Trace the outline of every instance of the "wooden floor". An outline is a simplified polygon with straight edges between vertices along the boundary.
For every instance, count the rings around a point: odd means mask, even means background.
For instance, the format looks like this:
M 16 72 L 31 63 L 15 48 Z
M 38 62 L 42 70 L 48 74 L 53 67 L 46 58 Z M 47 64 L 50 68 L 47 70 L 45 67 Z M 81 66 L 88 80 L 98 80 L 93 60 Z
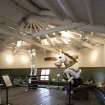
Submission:
M 68 97 L 66 93 L 60 89 L 55 89 L 43 88 L 39 88 L 36 90 L 32 90 L 28 92 L 25 92 L 25 89 L 21 87 L 22 88 L 13 88 L 9 90 L 9 102 L 13 104 L 14 105 L 66 105 L 66 104 L 68 101 Z M 97 102 L 95 95 L 92 93 L 91 92 L 89 100 L 73 100 L 71 101 L 75 104 L 73 105 L 101 105 L 98 103 Z M 4 101 L 5 98 L 5 93 L 4 91 L 2 92 L 3 96 L 2 97 Z

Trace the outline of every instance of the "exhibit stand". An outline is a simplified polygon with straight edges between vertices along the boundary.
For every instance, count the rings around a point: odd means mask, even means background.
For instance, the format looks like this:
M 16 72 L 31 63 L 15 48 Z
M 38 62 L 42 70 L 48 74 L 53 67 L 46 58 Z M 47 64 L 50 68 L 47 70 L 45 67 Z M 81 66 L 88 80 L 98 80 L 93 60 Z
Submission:
M 0 85 L 0 105 L 4 105 L 2 103 L 2 88 L 3 84 L 1 82 Z
M 2 77 L 5 84 L 6 94 L 6 105 L 11 105 L 8 101 L 8 91 L 9 89 L 12 85 L 12 83 L 8 75 L 3 75 Z M 1 105 L 2 105 L 2 104 L 1 103 Z
M 73 105 L 71 102 L 72 89 L 72 85 L 70 81 L 69 83 L 69 88 L 68 92 L 69 100 L 67 105 Z

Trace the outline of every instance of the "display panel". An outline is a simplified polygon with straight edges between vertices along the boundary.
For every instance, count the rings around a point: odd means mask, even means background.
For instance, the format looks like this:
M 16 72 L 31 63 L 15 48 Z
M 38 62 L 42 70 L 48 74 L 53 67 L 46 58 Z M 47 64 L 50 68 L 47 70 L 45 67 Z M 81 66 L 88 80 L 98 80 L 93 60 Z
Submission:
M 13 86 L 12 85 L 12 83 L 8 75 L 3 75 L 2 77 L 6 86 L 7 87 Z

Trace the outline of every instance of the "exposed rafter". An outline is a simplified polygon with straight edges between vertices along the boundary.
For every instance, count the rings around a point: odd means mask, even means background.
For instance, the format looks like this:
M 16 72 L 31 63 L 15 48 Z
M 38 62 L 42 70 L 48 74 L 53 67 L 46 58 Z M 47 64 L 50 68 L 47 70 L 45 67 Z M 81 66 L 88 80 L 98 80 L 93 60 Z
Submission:
M 65 24 L 64 26 L 60 26 L 55 28 L 52 28 L 47 30 L 43 30 L 39 32 L 35 33 L 34 33 L 31 35 L 35 37 L 38 36 L 43 36 L 43 35 L 55 32 L 59 32 L 60 31 L 72 29 L 80 27 L 82 27 L 87 24 L 79 23 L 72 23 L 70 24 Z
M 89 23 L 93 25 L 94 21 L 93 23 L 93 17 L 91 4 L 91 0 L 83 0 L 86 8 L 87 14 L 89 19 Z
M 38 46 L 37 47 L 45 49 L 51 51 L 56 52 L 56 50 L 52 48 L 49 48 L 44 46 L 39 43 L 36 42 L 33 38 L 26 36 L 24 36 L 18 33 L 19 32 L 8 31 L 10 30 L 6 27 L 0 25 L 0 32 L 4 34 L 9 37 L 12 37 L 18 40 L 22 40 L 31 44 L 34 46 Z
M 105 39 L 100 37 L 102 35 L 95 35 L 91 37 L 90 37 L 92 41 L 94 41 L 100 44 L 105 44 Z
M 81 31 L 94 32 L 99 32 L 97 33 L 101 32 L 99 33 L 105 33 L 105 26 L 99 25 L 92 25 L 88 24 L 90 25 L 86 25 L 83 27 L 78 27 L 77 29 Z
M 93 46 L 90 44 L 84 41 L 82 42 L 81 42 L 83 46 L 84 46 L 90 49 L 94 49 L 96 47 L 94 46 Z
M 0 16 L 0 24 L 3 25 L 7 25 L 8 28 L 12 28 L 16 29 L 17 25 L 18 27 L 17 23 L 10 19 L 6 17 L 2 16 Z
M 57 1 L 62 9 L 65 13 L 68 17 L 69 16 L 72 21 L 77 21 L 77 20 L 72 9 L 69 1 L 68 0 L 66 1 L 67 0 L 60 1 L 62 0 L 57 0 Z
M 65 25 L 54 28 L 46 30 L 42 30 L 42 31 L 35 33 L 31 34 L 35 37 L 38 36 L 42 36 L 49 33 L 57 32 L 65 30 L 74 29 L 76 29 L 82 31 L 92 32 L 96 32 L 105 33 L 105 26 L 99 25 L 93 25 L 82 23 L 72 23 L 70 24 L 65 24 Z
M 94 47 L 94 46 L 90 44 L 85 41 L 81 40 L 82 39 L 71 38 L 72 42 L 72 43 L 77 44 L 76 46 L 78 46 L 78 44 L 79 44 L 90 49 L 93 49 Z
M 34 6 L 29 2 L 27 1 L 29 0 L 20 0 L 22 1 L 16 0 L 11 0 L 12 2 L 16 4 L 16 6 L 17 6 L 22 9 L 31 13 L 36 13 L 40 12 L 40 9 Z
M 22 12 L 24 14 L 30 13 L 30 11 L 17 3 L 15 0 L 10 0 L 16 7 L 16 8 Z
M 55 43 L 52 42 L 49 36 L 50 35 L 46 35 L 46 38 L 47 40 L 53 48 L 57 51 L 59 51 L 59 48 L 56 47 Z
M 48 4 L 48 5 L 51 10 L 58 18 L 62 20 L 63 18 L 64 20 L 64 15 L 61 10 L 58 9 L 58 6 L 56 1 L 52 0 L 45 0 L 46 4 Z

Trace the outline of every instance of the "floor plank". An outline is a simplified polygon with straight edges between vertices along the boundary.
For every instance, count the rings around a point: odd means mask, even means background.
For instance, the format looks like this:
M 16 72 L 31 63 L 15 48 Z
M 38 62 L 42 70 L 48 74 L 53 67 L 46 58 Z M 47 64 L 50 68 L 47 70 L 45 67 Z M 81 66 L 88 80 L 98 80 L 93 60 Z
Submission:
M 66 105 L 67 102 L 68 104 L 68 97 L 65 91 L 63 91 L 60 89 L 55 89 L 43 88 L 39 88 L 35 90 L 31 90 L 27 92 L 24 91 L 26 90 L 22 87 L 18 88 L 11 88 L 9 91 L 9 102 L 13 104 L 14 105 Z M 73 100 L 71 101 L 75 104 L 73 105 L 99 105 L 99 103 L 97 103 L 97 101 L 96 97 L 92 92 L 89 97 L 89 100 Z M 3 89 L 2 96 L 2 97 L 5 102 L 5 92 Z

